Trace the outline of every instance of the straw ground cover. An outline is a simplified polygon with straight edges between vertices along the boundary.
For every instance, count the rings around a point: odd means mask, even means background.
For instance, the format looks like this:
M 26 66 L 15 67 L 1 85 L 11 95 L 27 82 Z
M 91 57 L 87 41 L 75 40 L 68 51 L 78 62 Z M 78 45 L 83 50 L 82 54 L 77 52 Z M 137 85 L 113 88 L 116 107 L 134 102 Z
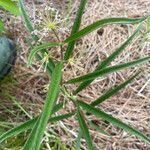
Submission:
M 18 84 L 19 86 L 16 96 L 21 100 L 24 109 L 19 109 L 21 105 L 16 105 L 16 99 L 8 94 L 4 95 L 9 99 L 15 100 L 15 105 L 13 106 L 7 101 L 5 101 L 3 107 L 6 107 L 7 113 L 11 113 L 12 116 L 16 116 L 14 123 L 23 122 L 35 115 L 39 114 L 40 109 L 42 110 L 43 99 L 45 98 L 45 92 L 48 79 L 43 71 L 37 72 L 37 68 L 42 64 L 36 61 L 32 67 L 32 71 L 23 63 L 27 63 L 27 55 L 26 54 L 29 46 L 26 43 L 24 37 L 24 31 L 20 37 L 21 45 L 24 49 L 19 53 L 21 54 L 16 65 L 18 69 L 14 69 L 17 73 L 16 78 L 18 81 L 17 83 L 13 82 L 11 86 Z M 112 53 L 118 43 L 122 43 L 132 32 L 137 26 L 109 26 L 92 34 L 78 41 L 75 47 L 75 58 L 71 60 L 69 65 L 66 69 L 64 76 L 66 81 L 71 75 L 78 76 L 93 71 L 101 60 L 103 60 Z M 101 108 L 110 114 L 125 121 L 138 128 L 143 132 L 148 133 L 148 101 L 149 93 L 147 88 L 149 83 L 147 75 L 149 64 L 143 65 L 145 74 L 129 86 L 122 92 L 112 98 L 101 106 Z M 123 149 L 127 147 L 131 148 L 148 149 L 148 145 L 144 145 L 144 143 L 139 143 L 136 138 L 130 136 L 107 122 L 102 122 L 93 116 L 88 115 L 88 119 L 99 125 L 113 137 L 109 138 L 109 135 L 95 132 L 91 127 L 90 132 L 94 141 L 94 145 L 97 150 L 100 147 L 108 149 L 109 148 L 119 148 Z M 54 142 L 48 143 L 48 138 L 54 139 L 56 146 L 65 146 L 59 141 L 65 141 L 65 145 L 73 144 L 73 142 L 78 132 L 78 122 L 73 119 L 67 120 L 54 125 L 50 124 L 44 139 L 45 143 L 44 147 L 48 148 Z M 105 90 L 114 85 L 117 85 L 127 78 L 127 73 L 129 77 L 138 68 L 132 68 L 130 71 L 128 70 L 117 73 L 104 78 L 99 78 L 94 81 L 91 86 L 79 95 L 84 101 L 88 102 L 100 96 Z M 112 63 L 112 66 L 121 63 L 130 61 L 149 54 L 148 44 L 144 44 L 139 50 L 138 39 L 134 44 L 124 51 L 116 61 Z M 66 109 L 61 112 L 64 113 L 67 111 L 74 110 L 74 106 L 71 102 L 67 102 Z M 60 56 L 59 50 L 53 49 L 53 56 L 56 58 Z M 78 114 L 81 119 L 79 120 L 80 124 L 84 124 L 80 110 Z M 95 6 L 107 6 L 107 2 L 98 4 L 97 2 Z M 96 20 L 96 15 L 92 21 L 92 17 L 87 21 L 87 25 L 91 22 Z M 87 9 L 89 12 L 93 3 L 88 3 Z M 82 139 L 82 148 L 86 149 L 85 141 Z M 22 144 L 23 144 L 28 134 L 27 132 L 23 137 Z M 63 40 L 64 34 L 61 33 L 59 37 Z M 59 97 L 59 102 L 63 101 L 63 96 Z M 86 18 L 89 14 L 85 13 L 83 23 Z M 7 91 L 11 91 L 14 89 L 9 86 Z M 10 128 L 11 124 L 5 123 L 5 127 L 6 125 Z M 72 90 L 76 87 L 68 86 Z M 34 8 L 37 5 L 29 5 Z M 16 34 L 21 32 L 14 30 Z M 84 22 L 82 27 L 87 26 Z M 32 16 L 34 19 L 34 13 L 32 12 Z M 78 8 L 74 8 L 73 12 Z M 102 50 L 98 50 L 101 46 Z M 107 53 L 104 49 L 108 49 Z M 142 82 L 144 86 L 140 86 Z M 19 106 L 18 111 L 16 107 Z M 69 135 L 70 140 L 67 139 Z M 30 41 L 27 38 L 26 41 Z M 143 129 L 140 129 L 141 125 Z M 52 135 L 48 133 L 53 133 Z

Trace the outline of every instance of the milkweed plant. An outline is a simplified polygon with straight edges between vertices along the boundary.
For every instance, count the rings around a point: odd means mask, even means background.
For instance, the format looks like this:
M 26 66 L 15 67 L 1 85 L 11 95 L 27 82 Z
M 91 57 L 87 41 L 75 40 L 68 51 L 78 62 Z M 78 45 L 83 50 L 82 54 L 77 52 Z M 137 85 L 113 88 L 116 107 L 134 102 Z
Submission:
M 28 30 L 34 42 L 39 44 L 37 46 L 33 45 L 28 57 L 28 66 L 31 66 L 33 61 L 35 57 L 41 62 L 41 66 L 45 69 L 50 78 L 50 82 L 48 86 L 47 94 L 42 111 L 38 116 L 25 122 L 20 125 L 9 130 L 0 136 L 0 143 L 11 137 L 17 136 L 19 134 L 27 130 L 32 129 L 24 145 L 23 150 L 39 150 L 42 144 L 42 140 L 47 127 L 48 123 L 52 123 L 67 119 L 73 116 L 77 119 L 79 126 L 79 132 L 74 143 L 73 149 L 80 149 L 81 145 L 80 141 L 82 137 L 85 139 L 87 146 L 87 150 L 94 150 L 94 146 L 92 140 L 89 130 L 91 123 L 87 118 L 87 116 L 93 115 L 99 119 L 106 121 L 117 127 L 122 129 L 127 132 L 133 135 L 147 143 L 150 143 L 150 138 L 134 128 L 118 119 L 108 114 L 98 107 L 104 102 L 117 93 L 134 80 L 138 76 L 140 75 L 140 71 L 136 72 L 125 81 L 118 85 L 107 90 L 104 94 L 88 103 L 82 100 L 80 100 L 79 93 L 92 83 L 95 79 L 99 77 L 103 77 L 109 74 L 113 73 L 150 61 L 150 56 L 145 57 L 137 59 L 132 61 L 110 66 L 111 62 L 115 60 L 125 49 L 140 33 L 142 24 L 146 22 L 150 25 L 150 21 L 149 17 L 127 18 L 106 18 L 96 21 L 82 29 L 80 29 L 81 20 L 84 13 L 87 0 L 80 0 L 80 2 L 74 22 L 70 36 L 65 39 L 61 41 L 57 33 L 56 29 L 60 22 L 57 22 L 59 19 L 54 16 L 52 12 L 51 16 L 47 16 L 51 20 L 46 20 L 43 24 L 46 30 L 50 30 L 55 33 L 58 42 L 48 42 L 40 44 L 38 42 L 40 38 L 37 33 L 35 35 L 35 30 L 28 16 L 23 0 L 19 0 L 19 4 L 20 10 L 24 23 Z M 101 61 L 97 68 L 94 71 L 84 75 L 76 77 L 66 81 L 63 78 L 63 74 L 65 66 L 70 62 L 74 54 L 74 47 L 77 40 L 84 37 L 93 31 L 111 24 L 121 24 L 126 25 L 133 24 L 137 24 L 136 30 L 109 56 L 103 61 Z M 62 109 L 65 103 L 58 103 L 57 99 L 60 93 L 69 101 L 73 103 L 74 107 L 74 111 L 65 114 L 57 115 L 56 112 Z M 60 56 L 61 56 L 59 60 L 51 57 L 47 50 L 53 47 L 60 47 Z M 67 84 L 75 84 L 79 85 L 73 92 L 68 88 Z M 94 126 L 98 127 L 95 123 Z M 148 36 L 148 32 L 145 34 Z M 64 47 L 66 49 L 64 52 Z

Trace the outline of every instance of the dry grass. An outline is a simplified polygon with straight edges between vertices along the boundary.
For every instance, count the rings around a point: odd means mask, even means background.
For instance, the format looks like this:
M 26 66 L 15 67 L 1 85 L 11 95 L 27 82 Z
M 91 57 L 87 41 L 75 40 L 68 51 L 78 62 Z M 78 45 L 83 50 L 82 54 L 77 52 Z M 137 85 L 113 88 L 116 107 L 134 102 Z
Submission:
M 142 75 L 125 89 L 100 106 L 104 110 L 110 114 L 137 128 L 146 135 L 150 135 L 150 78 L 150 64 L 147 63 L 143 65 L 112 74 L 104 78 L 98 78 L 85 90 L 79 96 L 84 100 L 88 102 L 95 99 L 110 87 L 122 82 L 130 76 L 133 72 L 139 68 L 143 69 Z M 32 68 L 27 68 L 26 64 L 29 51 L 29 46 L 26 41 L 30 41 L 29 36 L 20 19 L 16 19 L 13 17 L 8 16 L 5 21 L 10 30 L 9 36 L 15 40 L 18 47 L 18 57 L 13 72 L 13 77 L 17 84 L 2 84 L 1 86 L 3 93 L 7 91 L 16 97 L 26 111 L 32 116 L 37 115 L 40 111 L 44 102 L 45 93 L 45 87 L 48 83 L 48 78 L 43 71 L 37 71 L 40 65 L 40 62 L 35 62 Z M 114 25 L 112 26 L 108 26 L 98 32 L 96 31 L 87 36 L 81 40 L 78 41 L 75 48 L 75 52 L 73 62 L 69 64 L 64 75 L 65 79 L 71 78 L 75 76 L 85 74 L 94 70 L 99 62 L 104 59 L 112 53 L 116 47 L 122 43 L 134 30 L 136 26 L 120 26 Z M 90 0 L 87 5 L 82 24 L 83 27 L 98 19 L 106 17 L 121 16 L 133 17 L 146 15 L 150 14 L 150 1 L 148 0 L 106 0 L 98 1 L 100 0 Z M 104 123 L 96 119 L 92 115 L 88 119 L 93 121 L 100 125 L 103 125 L 103 129 L 107 131 L 113 136 L 110 138 L 94 131 L 90 130 L 97 150 L 102 149 L 127 150 L 125 149 L 134 150 L 146 150 L 150 149 L 150 146 L 145 144 L 136 138 L 119 129 L 114 127 L 106 122 Z M 75 120 L 75 118 L 71 118 L 71 119 L 60 122 L 55 125 L 51 125 L 48 127 L 48 131 L 53 130 L 57 131 L 58 134 L 64 143 L 69 146 L 73 144 L 73 141 L 77 135 L 78 128 L 78 124 Z M 114 65 L 123 62 L 127 62 L 146 55 L 150 55 L 150 43 L 146 43 L 141 47 L 139 49 L 139 38 L 133 43 L 111 64 Z M 20 123 L 29 118 L 18 109 L 1 95 L 2 104 L 5 108 L 1 107 L 0 111 L 1 115 L 5 116 L 4 119 L 12 123 Z M 37 18 L 36 13 L 38 10 L 42 11 L 48 2 L 38 5 L 30 1 L 27 5 L 31 15 L 31 18 L 35 23 Z M 71 21 L 74 17 L 74 13 L 77 9 L 78 1 L 75 0 L 72 5 L 70 12 L 71 12 L 69 23 L 66 28 L 70 29 L 72 25 Z M 67 5 L 65 0 L 63 1 L 55 0 L 54 3 L 56 8 L 60 9 L 60 11 L 65 13 Z M 59 59 L 59 50 L 53 48 L 53 56 Z M 65 111 L 74 109 L 71 102 L 66 105 Z M 66 34 L 62 33 L 58 33 L 61 38 L 70 34 L 66 30 Z M 5 112 L 6 108 L 15 113 L 13 114 Z M 86 150 L 84 140 L 82 148 Z M 47 37 L 42 40 L 50 40 Z M 75 87 L 70 87 L 70 89 L 74 89 Z M 7 18 L 11 18 L 8 21 Z M 61 97 L 59 101 L 62 101 Z M 64 5 L 60 4 L 64 3 Z

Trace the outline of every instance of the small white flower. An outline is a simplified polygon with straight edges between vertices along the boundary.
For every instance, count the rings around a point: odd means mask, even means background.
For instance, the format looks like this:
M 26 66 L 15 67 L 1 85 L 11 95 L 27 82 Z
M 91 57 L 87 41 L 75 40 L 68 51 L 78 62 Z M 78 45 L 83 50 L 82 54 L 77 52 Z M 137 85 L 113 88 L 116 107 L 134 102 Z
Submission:
M 67 29 L 63 26 L 67 18 L 66 19 L 62 18 L 62 17 L 59 11 L 56 9 L 55 8 L 46 6 L 44 10 L 44 11 L 39 12 L 38 22 L 37 20 L 35 23 L 39 28 L 39 30 L 42 34 L 44 36 L 48 35 L 50 31 L 51 32 L 53 30 L 58 31 L 62 33 L 63 31 L 63 34 L 66 30 Z

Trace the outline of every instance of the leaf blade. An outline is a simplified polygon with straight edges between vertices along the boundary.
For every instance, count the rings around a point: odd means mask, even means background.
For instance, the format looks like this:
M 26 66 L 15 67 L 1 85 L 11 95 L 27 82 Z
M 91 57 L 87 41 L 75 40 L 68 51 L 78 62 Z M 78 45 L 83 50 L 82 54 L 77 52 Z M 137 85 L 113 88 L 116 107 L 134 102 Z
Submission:
M 89 150 L 94 150 L 91 138 L 88 128 L 82 114 L 81 113 L 80 109 L 78 109 L 78 114 L 77 112 L 78 116 L 78 121 L 80 126 L 81 132 L 82 132 L 87 144 Z
M 44 135 L 44 131 L 46 127 L 48 120 L 49 116 L 51 115 L 54 104 L 58 95 L 59 87 L 61 81 L 62 71 L 63 63 L 59 63 L 58 66 L 57 64 L 52 75 L 52 81 L 49 87 L 48 93 L 44 106 L 41 116 L 36 123 L 24 147 L 24 150 L 36 149 L 37 150 L 40 148 L 40 144 L 43 136 Z
M 37 121 L 38 119 L 38 117 L 31 119 L 20 125 L 11 129 L 4 133 L 5 134 L 0 135 L 0 143 L 9 138 L 17 135 L 33 127 Z M 69 113 L 53 117 L 51 117 L 48 121 L 48 123 L 51 123 L 59 121 L 65 119 L 69 118 L 75 114 L 75 112 L 71 112 L 73 113 Z
M 39 37 L 37 35 L 33 34 L 34 29 L 32 24 L 29 18 L 25 7 L 24 2 L 23 0 L 19 0 L 19 4 L 21 12 L 21 14 L 23 18 L 25 24 L 28 30 L 31 35 L 31 36 L 34 41 L 38 41 L 39 39 Z
M 97 117 L 107 121 L 126 131 L 126 132 L 130 132 L 129 133 L 138 137 L 144 141 L 148 143 L 150 143 L 150 139 L 144 135 L 140 132 L 136 130 L 130 126 L 113 117 L 112 116 L 107 114 L 99 109 L 93 107 L 82 101 L 77 100 L 79 101 L 76 102 L 84 109 L 90 113 L 91 113 Z
M 20 11 L 16 4 L 12 1 L 10 0 L 0 0 L 0 6 L 1 6 L 8 11 L 14 14 L 14 15 L 18 15 L 16 16 L 20 15 Z
M 111 24 L 130 24 L 139 23 L 145 20 L 147 18 L 108 18 L 104 19 L 97 21 L 81 30 L 78 32 L 72 35 L 65 40 L 66 43 L 76 40 L 84 36 L 98 28 Z
M 38 119 L 39 116 L 38 116 L 34 118 L 29 120 L 22 124 L 9 130 L 5 133 L 0 136 L 0 143 L 4 141 L 6 139 L 12 136 L 13 135 L 14 136 L 24 131 L 29 129 L 30 128 L 35 124 Z M 60 104 L 56 104 L 53 109 L 52 114 L 56 113 L 57 112 L 63 107 L 63 103 L 58 103 Z M 50 122 L 52 121 L 50 120 L 54 120 L 50 118 L 49 121 Z
M 102 69 L 106 67 L 108 65 L 122 52 L 131 42 L 134 38 L 139 32 L 141 28 L 141 24 L 132 35 L 118 48 L 106 59 L 101 63 L 99 64 L 95 71 L 98 70 Z M 93 80 L 88 80 L 90 81 L 86 81 L 80 84 L 78 88 L 74 91 L 74 94 L 77 94 L 78 93 L 87 87 Z
M 144 58 L 143 58 L 133 61 L 123 64 L 117 65 L 110 67 L 105 68 L 101 70 L 95 71 L 92 73 L 90 73 L 86 75 L 82 76 L 66 81 L 65 84 L 70 84 L 80 82 L 91 80 L 92 80 L 98 77 L 111 73 L 127 68 L 140 64 L 145 62 L 150 61 L 150 57 L 149 56 Z
M 82 17 L 85 7 L 85 6 L 87 2 L 87 0 L 81 0 L 80 2 L 80 6 L 79 6 L 77 14 L 75 19 L 71 33 L 71 35 L 75 34 L 79 29 L 81 22 Z M 73 42 L 69 42 L 68 45 L 67 49 L 64 56 L 64 60 L 68 60 L 70 56 L 71 56 L 74 48 L 75 42 L 76 41 L 71 41 Z
M 127 80 L 116 87 L 110 89 L 105 93 L 97 99 L 93 101 L 90 105 L 92 106 L 96 106 L 100 104 L 109 98 L 117 93 L 131 82 L 138 76 L 140 72 L 137 73 Z

